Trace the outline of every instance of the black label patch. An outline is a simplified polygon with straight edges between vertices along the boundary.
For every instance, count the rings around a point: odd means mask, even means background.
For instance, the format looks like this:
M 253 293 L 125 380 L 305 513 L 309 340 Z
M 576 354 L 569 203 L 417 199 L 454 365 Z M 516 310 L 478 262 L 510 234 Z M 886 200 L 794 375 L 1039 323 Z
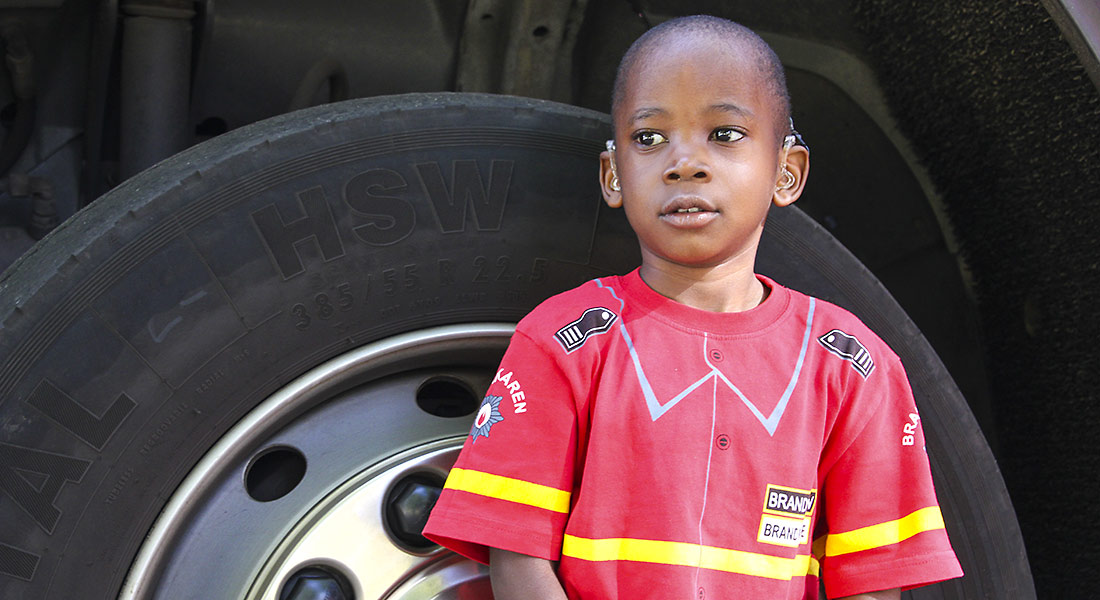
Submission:
M 853 368 L 866 379 L 874 369 L 876 364 L 865 347 L 857 338 L 838 329 L 834 329 L 817 339 L 822 346 L 839 357 L 850 362 Z
M 816 501 L 816 489 L 808 490 L 768 484 L 766 488 L 764 512 L 780 515 L 799 517 L 807 517 L 812 516 Z
M 601 307 L 588 308 L 577 320 L 566 325 L 557 331 L 554 336 L 562 346 L 566 353 L 570 353 L 581 347 L 592 336 L 606 332 L 617 319 L 617 315 L 608 309 Z

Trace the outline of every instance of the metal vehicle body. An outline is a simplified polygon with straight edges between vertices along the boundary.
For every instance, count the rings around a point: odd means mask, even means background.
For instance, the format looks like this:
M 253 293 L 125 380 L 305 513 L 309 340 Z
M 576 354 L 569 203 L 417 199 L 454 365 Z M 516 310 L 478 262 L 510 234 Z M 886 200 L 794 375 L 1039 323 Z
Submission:
M 796 123 L 812 148 L 813 174 L 791 235 L 776 235 L 762 266 L 848 294 L 832 273 L 850 264 L 873 289 L 855 312 L 874 304 L 880 280 L 904 311 L 881 316 L 928 358 L 929 385 L 966 399 L 970 414 L 940 418 L 977 424 L 998 462 L 975 460 L 983 477 L 1006 482 L 1022 534 L 1040 597 L 1077 597 L 1100 584 L 1094 545 L 1097 452 L 1091 434 L 1100 425 L 1097 321 L 1087 311 L 1100 286 L 1097 206 L 1100 202 L 1100 5 L 1072 0 L 993 2 L 566 0 L 263 1 L 251 0 L 0 0 L 0 32 L 7 61 L 0 77 L 0 265 L 12 265 L 0 282 L 0 596 L 62 598 L 79 579 L 102 581 L 88 597 L 309 597 L 330 586 L 358 598 L 484 597 L 484 572 L 419 540 L 416 523 L 446 469 L 515 320 L 553 289 L 631 265 L 629 233 L 600 209 L 550 210 L 536 198 L 583 189 L 592 138 L 604 131 L 614 68 L 625 49 L 647 26 L 695 11 L 729 17 L 760 31 L 787 66 Z M 618 240 L 550 257 L 553 235 L 597 238 Z M 521 161 L 553 155 L 552 174 L 524 174 Z M 379 508 L 373 526 L 345 514 L 358 503 Z M 959 505 L 1008 503 L 962 490 Z M 254 314 L 245 306 L 258 294 L 279 298 Z M 241 332 L 200 342 L 193 328 Z M 256 286 L 261 262 L 278 288 Z M 297 169 L 313 178 L 278 188 Z M 994 562 L 1004 548 L 974 544 Z M 223 213 L 239 220 L 204 227 Z

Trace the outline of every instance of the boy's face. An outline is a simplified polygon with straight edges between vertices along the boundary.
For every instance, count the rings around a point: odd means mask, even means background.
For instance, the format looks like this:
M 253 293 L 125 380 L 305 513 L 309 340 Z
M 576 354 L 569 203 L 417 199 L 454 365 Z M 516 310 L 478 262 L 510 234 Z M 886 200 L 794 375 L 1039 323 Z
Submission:
M 786 149 L 780 144 L 787 128 L 778 129 L 777 99 L 753 60 L 753 52 L 696 34 L 653 48 L 632 68 L 615 118 L 617 150 L 614 157 L 621 193 L 612 189 L 609 152 L 602 155 L 601 179 L 609 206 L 624 206 L 629 221 L 640 241 L 645 266 L 713 267 L 730 263 L 751 269 L 769 205 L 790 205 L 800 194 L 808 166 L 808 153 L 801 147 Z M 797 182 L 785 189 L 781 165 L 785 159 Z

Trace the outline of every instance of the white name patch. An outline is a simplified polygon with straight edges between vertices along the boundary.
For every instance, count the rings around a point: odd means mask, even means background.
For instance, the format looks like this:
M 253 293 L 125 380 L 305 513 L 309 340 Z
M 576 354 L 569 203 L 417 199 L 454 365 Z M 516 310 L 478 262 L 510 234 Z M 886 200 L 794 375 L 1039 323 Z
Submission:
M 762 518 L 758 534 L 758 542 L 788 547 L 796 547 L 808 543 L 810 523 L 810 518 L 792 519 L 765 514 Z

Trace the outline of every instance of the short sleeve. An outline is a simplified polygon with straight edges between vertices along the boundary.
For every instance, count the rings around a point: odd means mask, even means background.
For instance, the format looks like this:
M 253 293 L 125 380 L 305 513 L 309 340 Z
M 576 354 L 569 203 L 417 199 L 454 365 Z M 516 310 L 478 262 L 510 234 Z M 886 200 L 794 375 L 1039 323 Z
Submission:
M 896 588 L 907 589 L 963 575 L 947 536 L 933 486 L 919 414 L 899 359 L 891 355 L 889 361 L 865 379 L 855 375 L 845 413 L 834 436 L 836 456 L 823 477 L 822 504 L 827 534 L 815 541 L 815 554 L 822 558 L 822 573 L 828 598 Z
M 470 433 L 425 528 L 424 536 L 478 562 L 488 563 L 488 549 L 493 547 L 551 560 L 558 560 L 573 493 L 578 439 L 577 414 L 573 388 L 553 357 L 523 332 L 517 330 L 471 426 Z

